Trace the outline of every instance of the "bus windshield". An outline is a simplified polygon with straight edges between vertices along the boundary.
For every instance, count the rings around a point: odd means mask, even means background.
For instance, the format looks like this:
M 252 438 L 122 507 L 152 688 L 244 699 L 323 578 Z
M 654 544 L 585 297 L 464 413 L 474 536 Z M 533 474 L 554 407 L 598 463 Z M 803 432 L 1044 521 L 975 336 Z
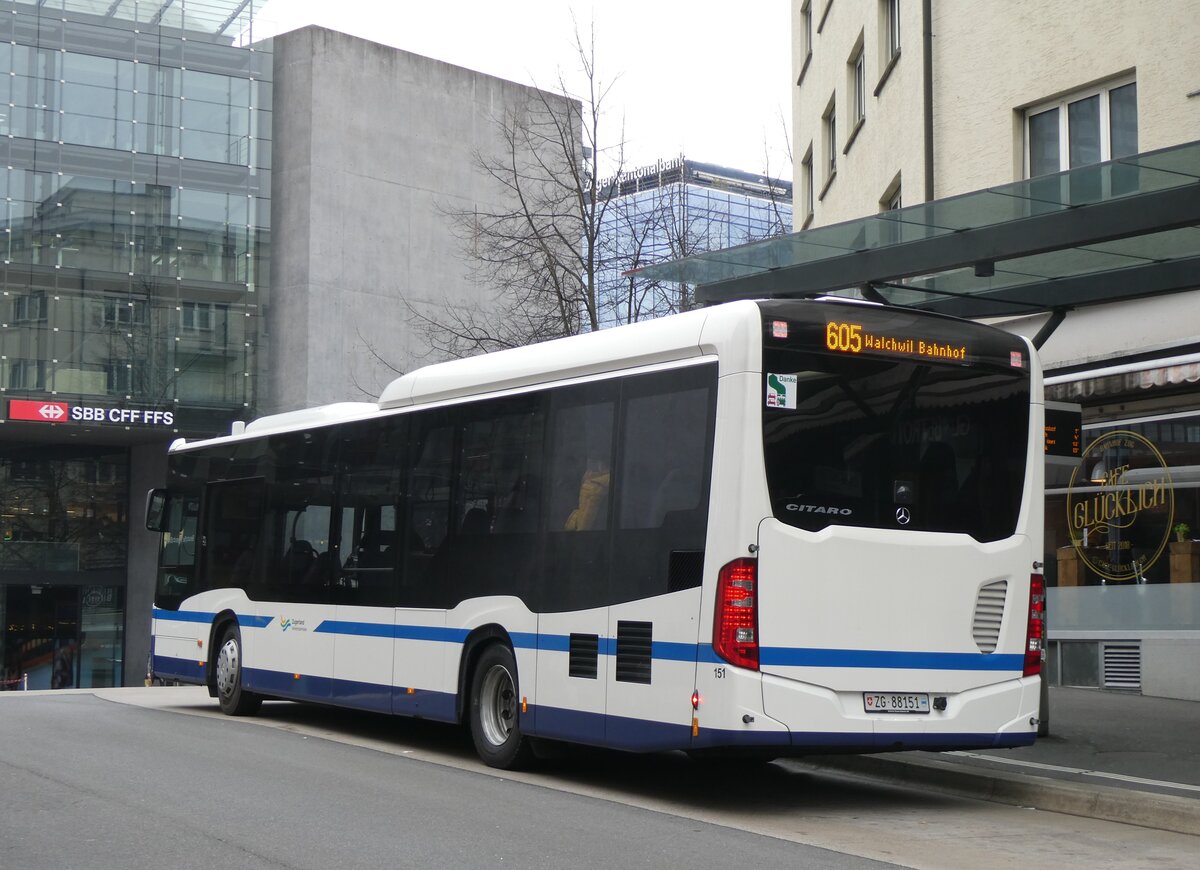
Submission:
M 1028 364 L 1021 341 L 981 330 L 978 337 L 957 338 L 953 343 L 938 341 L 936 318 L 923 323 L 916 314 L 869 310 L 851 312 L 856 329 L 849 331 L 841 319 L 781 326 L 764 311 L 767 337 L 764 341 L 764 445 L 767 476 L 774 517 L 792 526 L 815 532 L 832 525 L 964 533 L 982 542 L 1004 539 L 1014 534 L 1023 489 L 1030 393 Z M 857 335 L 859 350 L 843 351 L 853 341 Z

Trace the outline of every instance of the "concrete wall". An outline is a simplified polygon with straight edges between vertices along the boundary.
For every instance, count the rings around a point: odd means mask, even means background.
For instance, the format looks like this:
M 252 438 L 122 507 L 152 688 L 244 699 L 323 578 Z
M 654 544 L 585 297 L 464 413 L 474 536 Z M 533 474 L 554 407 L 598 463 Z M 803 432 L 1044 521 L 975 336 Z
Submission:
M 801 160 L 812 145 L 815 188 L 813 226 L 825 225 L 879 212 L 881 201 L 896 177 L 900 175 L 904 205 L 924 200 L 924 138 L 923 134 L 921 2 L 901 2 L 901 54 L 880 87 L 886 64 L 883 46 L 886 6 L 877 0 L 846 1 L 812 0 L 812 59 L 804 70 L 801 1 L 795 0 L 793 7 L 793 74 L 801 82 L 793 91 L 794 225 L 800 230 L 805 217 L 806 205 Z M 852 133 L 852 72 L 849 64 L 860 41 L 864 49 L 866 93 L 865 121 L 846 150 Z M 823 139 L 823 118 L 832 96 L 835 104 L 838 146 L 836 178 L 826 186 L 828 152 Z
M 1200 639 L 1144 639 L 1141 644 L 1142 670 L 1142 694 L 1159 697 L 1174 698 L 1192 701 L 1200 701 Z
M 505 194 L 479 172 L 474 154 L 501 154 L 502 144 L 493 119 L 526 104 L 537 93 L 531 88 L 318 27 L 309 27 L 275 38 L 275 72 L 272 228 L 272 285 L 268 323 L 272 349 L 262 412 L 269 413 L 335 401 L 371 399 L 398 373 L 423 363 L 424 347 L 405 302 L 474 305 L 487 298 L 487 290 L 474 285 L 445 211 L 504 202 Z
M 1131 73 L 1137 80 L 1139 152 L 1200 139 L 1200 96 L 1187 97 L 1200 88 L 1200 0 L 1115 0 L 1101 4 L 1090 0 L 1006 0 L 1003 4 L 981 0 L 933 0 L 934 53 L 935 196 L 941 198 L 1024 177 L 1023 109 Z

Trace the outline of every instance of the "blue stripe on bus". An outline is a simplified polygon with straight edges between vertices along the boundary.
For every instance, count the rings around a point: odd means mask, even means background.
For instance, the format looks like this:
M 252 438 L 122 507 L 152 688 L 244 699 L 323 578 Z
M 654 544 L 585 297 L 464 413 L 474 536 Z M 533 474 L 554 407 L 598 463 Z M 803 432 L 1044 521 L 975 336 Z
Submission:
M 514 649 L 538 649 L 540 641 L 551 636 L 540 636 L 536 633 L 520 632 L 510 632 L 509 637 Z M 566 651 L 566 646 L 564 646 L 562 651 Z M 548 648 L 544 646 L 540 648 Z
M 826 668 L 862 668 L 936 670 L 993 671 L 1022 670 L 1024 661 L 1023 655 L 1018 654 L 949 653 L 945 652 L 912 652 L 906 651 L 765 647 L 760 650 L 760 665 Z
M 773 647 L 763 647 L 760 651 L 761 666 L 787 667 L 967 671 L 1020 671 L 1025 659 L 1021 654 L 999 654 Z M 468 629 L 430 626 L 325 620 L 318 625 L 314 632 L 351 636 L 425 641 L 460 644 L 471 634 Z M 708 643 L 695 644 L 655 640 L 651 646 L 654 660 L 719 664 L 724 662 Z M 515 649 L 534 649 L 555 652 L 569 652 L 570 635 L 513 632 L 509 635 Z M 215 613 L 154 609 L 153 615 L 158 620 L 195 623 L 212 623 Z M 264 628 L 273 622 L 274 617 L 237 614 L 238 622 L 246 628 Z M 598 645 L 599 655 L 616 656 L 616 638 L 600 637 Z
M 163 610 L 157 608 L 153 610 L 153 618 L 166 621 L 205 623 L 211 623 L 216 614 L 204 612 Z
M 152 612 L 153 618 L 165 621 L 211 624 L 217 614 L 213 612 L 193 611 L 174 611 L 155 608 Z M 242 614 L 235 614 L 240 626 L 250 628 L 265 628 L 276 618 L 272 616 L 257 616 Z
M 469 634 L 468 629 L 449 628 L 442 626 L 400 625 L 329 620 L 325 620 L 318 625 L 314 632 L 352 636 L 457 643 L 463 643 Z

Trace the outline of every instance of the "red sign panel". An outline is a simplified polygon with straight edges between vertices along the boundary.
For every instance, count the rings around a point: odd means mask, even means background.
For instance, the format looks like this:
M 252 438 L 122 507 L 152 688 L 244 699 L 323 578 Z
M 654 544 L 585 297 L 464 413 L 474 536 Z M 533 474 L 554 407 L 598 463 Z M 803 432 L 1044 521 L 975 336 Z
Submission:
M 68 420 L 71 407 L 67 403 L 36 400 L 9 400 L 8 419 L 39 422 L 60 422 Z

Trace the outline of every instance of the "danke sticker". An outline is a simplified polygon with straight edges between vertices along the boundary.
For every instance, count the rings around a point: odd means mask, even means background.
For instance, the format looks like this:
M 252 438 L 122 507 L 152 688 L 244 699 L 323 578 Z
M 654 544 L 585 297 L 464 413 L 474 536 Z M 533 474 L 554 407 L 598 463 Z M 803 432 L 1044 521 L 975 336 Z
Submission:
M 793 409 L 797 408 L 797 375 L 791 375 L 768 373 L 767 377 L 766 400 L 766 407 Z

